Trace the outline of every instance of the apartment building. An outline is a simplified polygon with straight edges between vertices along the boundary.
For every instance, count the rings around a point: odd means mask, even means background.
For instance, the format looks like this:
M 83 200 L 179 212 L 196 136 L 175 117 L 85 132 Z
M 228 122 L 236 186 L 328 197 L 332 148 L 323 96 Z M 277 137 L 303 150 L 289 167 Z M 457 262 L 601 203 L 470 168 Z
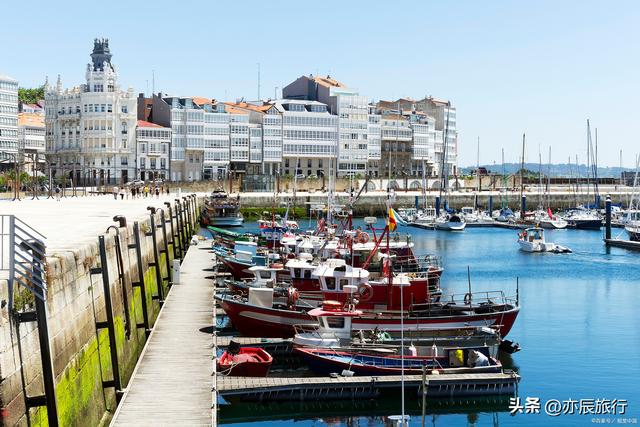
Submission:
M 134 178 L 136 169 L 135 144 L 136 114 L 136 100 L 132 87 L 125 91 L 120 89 L 116 68 L 111 62 L 112 57 L 108 39 L 95 39 L 90 63 L 86 67 L 86 83 L 63 90 L 60 75 L 55 86 L 51 86 L 47 80 L 45 84 L 45 103 L 46 149 L 53 175 L 73 179 L 77 182 L 88 180 L 105 184 L 122 184 Z

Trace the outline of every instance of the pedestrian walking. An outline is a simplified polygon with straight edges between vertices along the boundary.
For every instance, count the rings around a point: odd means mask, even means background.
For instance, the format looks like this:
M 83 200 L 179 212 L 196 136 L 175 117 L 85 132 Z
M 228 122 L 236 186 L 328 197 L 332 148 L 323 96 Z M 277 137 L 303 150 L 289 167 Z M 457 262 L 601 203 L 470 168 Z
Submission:
M 159 187 L 157 186 L 155 187 L 155 191 L 156 199 L 160 198 L 159 197 Z
M 144 197 L 147 198 L 149 194 L 149 187 L 145 185 L 143 190 L 144 194 Z
M 114 186 L 113 189 L 113 195 L 115 200 L 117 200 L 119 192 L 119 188 L 118 186 Z
M 170 195 L 170 190 L 168 186 L 166 188 L 166 194 L 169 195 Z
M 59 185 L 56 185 L 55 190 L 55 196 L 57 201 L 60 201 L 61 194 L 61 190 Z

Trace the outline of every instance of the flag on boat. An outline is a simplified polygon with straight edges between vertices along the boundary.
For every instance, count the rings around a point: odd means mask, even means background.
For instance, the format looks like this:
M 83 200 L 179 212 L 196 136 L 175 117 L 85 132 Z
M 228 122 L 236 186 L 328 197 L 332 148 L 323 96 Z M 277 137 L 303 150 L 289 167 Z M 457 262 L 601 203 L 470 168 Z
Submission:
M 397 227 L 397 222 L 396 217 L 392 208 L 389 208 L 388 217 L 388 225 L 389 231 L 395 231 Z
M 550 219 L 553 219 L 553 215 L 551 210 L 549 206 L 547 209 L 547 213 Z
M 396 209 L 391 208 L 394 214 L 394 216 L 398 225 L 406 226 L 407 224 L 407 223 L 397 211 L 394 210 Z

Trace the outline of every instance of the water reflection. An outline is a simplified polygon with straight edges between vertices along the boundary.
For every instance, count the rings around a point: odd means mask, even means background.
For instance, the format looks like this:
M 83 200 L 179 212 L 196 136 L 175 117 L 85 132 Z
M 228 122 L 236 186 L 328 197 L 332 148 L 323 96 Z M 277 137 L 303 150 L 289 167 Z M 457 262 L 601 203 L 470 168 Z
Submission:
M 220 424 L 262 423 L 284 421 L 295 422 L 302 425 L 311 426 L 319 422 L 327 425 L 344 426 L 357 426 L 390 425 L 389 414 L 399 413 L 399 402 L 392 396 L 381 399 L 372 400 L 366 399 L 356 400 L 297 402 L 252 403 L 248 402 L 236 403 L 232 405 L 220 405 Z M 508 415 L 509 396 L 501 397 L 456 399 L 427 399 L 424 414 L 426 425 L 451 425 L 451 416 L 458 415 L 456 425 L 475 425 L 481 417 L 496 426 L 493 420 L 498 420 L 498 414 Z M 405 406 L 406 413 L 411 416 L 411 425 L 421 425 L 423 416 L 421 399 L 407 399 Z

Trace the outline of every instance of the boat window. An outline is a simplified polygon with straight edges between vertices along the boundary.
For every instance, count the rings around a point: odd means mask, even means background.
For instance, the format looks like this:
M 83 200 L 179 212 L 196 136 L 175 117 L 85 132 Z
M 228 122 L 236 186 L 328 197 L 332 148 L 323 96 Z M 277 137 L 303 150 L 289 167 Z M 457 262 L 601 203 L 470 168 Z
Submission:
M 301 269 L 299 268 L 294 268 L 294 277 L 297 278 L 301 277 Z
M 304 278 L 306 279 L 310 279 L 311 277 L 311 275 L 312 271 L 308 269 L 307 268 L 304 272 Z
M 267 279 L 271 278 L 271 275 L 269 271 L 260 271 L 260 277 L 263 279 Z
M 327 317 L 326 320 L 327 326 L 330 328 L 340 329 L 344 328 L 345 323 L 345 319 L 341 317 Z
M 325 280 L 326 284 L 326 288 L 330 290 L 335 290 L 335 278 L 331 277 L 327 277 Z
M 349 280 L 345 278 L 344 279 L 340 279 L 340 288 L 343 289 L 344 289 L 345 286 L 349 285 Z

